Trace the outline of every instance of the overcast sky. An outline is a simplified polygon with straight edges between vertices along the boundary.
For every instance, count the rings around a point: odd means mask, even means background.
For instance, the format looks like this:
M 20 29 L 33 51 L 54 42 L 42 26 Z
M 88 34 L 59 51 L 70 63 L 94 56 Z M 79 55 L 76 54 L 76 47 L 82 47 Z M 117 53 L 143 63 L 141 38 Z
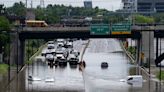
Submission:
M 121 0 L 92 0 L 93 7 L 94 7 L 98 6 L 100 8 L 104 8 L 108 10 L 113 10 L 120 9 L 121 7 Z M 85 0 L 43 0 L 45 1 L 45 5 L 50 4 L 63 4 L 69 6 L 69 5 L 76 6 L 84 6 L 83 1 Z M 12 6 L 14 2 L 18 2 L 21 1 L 25 3 L 25 0 L 0 0 L 0 4 L 3 4 L 8 7 L 8 6 Z M 40 0 L 33 0 L 33 6 L 35 7 L 40 4 Z M 28 2 L 28 7 L 30 7 L 31 0 L 27 0 Z

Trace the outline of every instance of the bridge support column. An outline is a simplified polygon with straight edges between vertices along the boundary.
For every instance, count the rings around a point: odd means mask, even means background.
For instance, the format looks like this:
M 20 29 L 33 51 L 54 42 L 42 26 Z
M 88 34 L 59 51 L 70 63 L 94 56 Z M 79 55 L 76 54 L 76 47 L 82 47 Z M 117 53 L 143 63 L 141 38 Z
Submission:
M 17 59 L 17 46 L 18 48 L 17 43 L 17 33 L 11 33 L 10 36 L 10 43 L 11 41 L 10 46 L 10 64 L 12 65 L 16 65 L 18 60 Z
M 18 56 L 18 65 L 20 65 L 22 67 L 24 64 L 24 55 L 25 57 L 24 53 L 25 54 L 24 50 L 25 42 L 24 40 L 19 40 L 18 53 L 19 53 Z
M 136 53 L 136 62 L 138 65 L 142 65 L 140 58 L 141 58 L 141 39 L 139 39 L 138 38 L 137 43 L 136 50 L 137 48 Z
M 17 73 L 19 71 L 24 64 L 24 49 L 25 41 L 24 40 L 20 40 L 19 37 L 18 33 L 12 33 L 10 36 L 11 41 L 10 50 L 10 64 L 13 65 L 17 65 Z
M 143 63 L 147 64 L 147 66 L 151 65 L 155 65 L 154 58 L 154 32 L 150 31 L 143 31 L 142 34 L 142 40 L 141 38 L 142 42 L 141 41 L 142 49 L 142 53 L 144 54 L 144 58 Z

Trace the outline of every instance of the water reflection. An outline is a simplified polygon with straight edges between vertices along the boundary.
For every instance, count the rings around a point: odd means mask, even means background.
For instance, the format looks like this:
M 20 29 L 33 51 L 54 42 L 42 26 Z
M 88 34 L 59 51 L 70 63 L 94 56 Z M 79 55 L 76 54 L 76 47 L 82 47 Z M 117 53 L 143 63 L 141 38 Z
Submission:
M 78 67 L 78 65 L 71 65 L 70 63 L 70 68 L 73 69 L 77 69 Z
M 72 65 L 68 64 L 67 66 L 55 66 L 51 68 L 44 62 L 37 62 L 32 65 L 29 66 L 17 76 L 16 77 L 10 84 L 7 89 L 7 91 L 5 90 L 0 91 L 1 92 L 164 92 L 164 90 L 160 89 L 160 85 L 158 82 L 154 82 L 150 79 L 148 77 L 140 68 L 129 64 L 129 60 L 126 56 L 126 55 L 117 50 L 117 52 L 113 53 L 117 48 L 118 47 L 118 43 L 114 42 L 116 44 L 114 45 L 112 40 L 108 41 L 109 40 L 103 40 L 101 41 L 99 40 L 100 43 L 96 42 L 96 41 L 91 43 L 94 43 L 88 47 L 90 47 L 84 57 L 84 61 L 85 60 L 87 65 L 84 73 L 82 73 L 79 69 L 79 65 Z M 129 75 L 136 75 L 135 74 L 139 75 L 138 74 L 142 75 L 144 80 L 142 85 L 134 83 L 129 84 L 126 82 L 121 82 L 120 79 L 125 79 Z M 36 76 L 42 79 L 41 81 L 28 81 L 28 77 L 29 75 Z M 108 62 L 109 66 L 107 69 L 101 69 L 101 62 L 104 62 L 102 61 Z M 53 78 L 55 82 L 46 82 L 47 77 L 49 78 Z M 108 44 L 110 45 L 108 47 L 100 46 L 101 45 L 105 45 Z M 104 50 L 99 49 L 100 47 Z M 94 51 L 97 49 L 99 50 L 98 51 Z M 85 82 L 83 80 L 84 78 Z
M 116 53 L 120 51 L 118 51 L 114 53 L 110 53 L 115 51 L 114 47 L 99 48 L 104 46 L 100 46 L 102 45 L 106 45 L 105 46 L 108 44 L 108 40 L 103 39 L 101 40 L 96 41 L 97 39 L 95 40 L 91 40 L 93 41 L 89 47 L 86 54 L 85 54 L 84 58 L 86 62 L 87 66 L 83 75 L 84 75 L 85 85 L 86 92 L 158 92 L 157 87 L 154 82 L 150 79 L 144 71 L 138 67 L 128 64 L 130 63 L 128 58 L 127 57 L 124 53 Z M 119 80 L 124 79 L 125 79 L 130 75 L 142 75 L 144 80 L 142 83 L 132 83 L 122 82 Z M 109 65 L 108 69 L 101 69 L 100 63 L 105 61 L 109 63 Z M 110 46 L 115 46 L 115 49 L 118 45 L 119 46 L 117 42 L 113 43 L 111 38 L 110 42 Z

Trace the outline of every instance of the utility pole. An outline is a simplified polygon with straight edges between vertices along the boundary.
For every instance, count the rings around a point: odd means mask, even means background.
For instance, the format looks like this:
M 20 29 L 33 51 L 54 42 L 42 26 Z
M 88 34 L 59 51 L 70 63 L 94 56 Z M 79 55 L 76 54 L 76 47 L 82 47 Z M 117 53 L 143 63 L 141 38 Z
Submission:
M 44 0 L 40 0 L 40 6 L 41 8 L 45 8 L 45 5 Z
M 33 7 L 33 0 L 31 0 L 31 10 Z
M 27 0 L 25 1 L 25 5 L 27 9 Z

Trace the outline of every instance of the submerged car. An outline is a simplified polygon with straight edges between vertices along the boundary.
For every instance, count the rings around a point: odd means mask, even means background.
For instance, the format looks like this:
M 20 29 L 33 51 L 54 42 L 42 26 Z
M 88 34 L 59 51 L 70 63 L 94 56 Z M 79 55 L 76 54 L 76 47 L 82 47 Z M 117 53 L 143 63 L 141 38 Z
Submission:
M 159 64 L 158 62 L 158 66 L 164 67 L 164 60 L 162 60 Z
M 101 68 L 108 68 L 108 63 L 106 62 L 102 62 L 101 64 Z
M 137 82 L 141 82 L 139 83 L 143 82 L 143 78 L 142 75 L 131 75 L 127 77 L 127 82 L 130 83 Z

